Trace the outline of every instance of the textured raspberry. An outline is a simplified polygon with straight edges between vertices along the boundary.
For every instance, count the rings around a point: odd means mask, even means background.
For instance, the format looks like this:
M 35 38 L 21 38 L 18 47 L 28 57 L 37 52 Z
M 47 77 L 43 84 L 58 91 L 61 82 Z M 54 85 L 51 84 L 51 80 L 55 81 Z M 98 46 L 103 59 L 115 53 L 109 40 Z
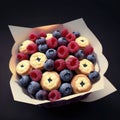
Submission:
M 79 60 L 75 57 L 69 57 L 66 61 L 66 65 L 69 70 L 75 70 L 79 68 Z
M 42 76 L 42 72 L 40 70 L 36 69 L 32 70 L 31 70 L 29 74 L 31 79 L 35 81 L 40 81 Z
M 63 59 L 67 57 L 69 55 L 69 51 L 67 47 L 62 45 L 63 46 L 58 47 L 57 52 L 58 57 Z
M 52 102 L 53 102 L 61 98 L 61 93 L 57 90 L 53 90 L 51 91 L 50 91 L 48 95 L 48 99 Z
M 68 42 L 75 41 L 76 37 L 73 33 L 68 33 L 66 36 L 66 38 Z
M 35 33 L 31 33 L 29 36 L 29 39 L 33 41 L 34 43 L 38 37 Z
M 94 48 L 90 45 L 88 46 L 86 46 L 83 51 L 86 56 L 90 54 L 94 51 Z
M 24 60 L 28 60 L 29 57 L 28 54 L 26 54 L 21 52 L 17 54 L 17 58 L 19 61 Z
M 79 50 L 79 46 L 75 41 L 71 41 L 68 45 L 68 48 L 71 53 L 75 53 Z
M 46 35 L 47 37 L 46 32 L 42 31 L 39 33 L 39 37 L 44 37 L 45 39 Z
M 69 33 L 67 29 L 63 29 L 61 32 L 62 37 L 64 37 Z
M 66 64 L 64 60 L 62 59 L 57 59 L 55 62 L 55 69 L 58 71 L 60 71 L 66 68 Z
M 36 52 L 37 50 L 37 45 L 35 43 L 31 43 L 33 44 L 29 44 L 27 47 L 27 50 L 28 54 L 32 54 Z
M 47 44 L 49 48 L 56 48 L 58 46 L 58 42 L 56 38 L 54 37 L 51 38 L 47 40 Z

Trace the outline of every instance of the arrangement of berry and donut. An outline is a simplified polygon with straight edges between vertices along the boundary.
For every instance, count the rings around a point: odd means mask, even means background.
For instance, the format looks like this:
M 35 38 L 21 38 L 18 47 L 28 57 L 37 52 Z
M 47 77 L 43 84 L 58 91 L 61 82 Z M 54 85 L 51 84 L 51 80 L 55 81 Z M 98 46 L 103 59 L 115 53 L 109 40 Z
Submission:
M 63 28 L 65 29 L 60 30 L 56 30 L 51 33 L 47 33 L 43 31 L 39 31 L 39 35 L 38 33 L 32 33 L 27 37 L 29 38 L 25 40 L 19 45 L 18 49 L 17 60 L 18 62 L 16 68 L 16 73 L 18 74 L 19 78 L 18 82 L 20 86 L 26 90 L 28 94 L 29 95 L 34 97 L 34 99 L 55 101 L 63 97 L 74 94 L 81 93 L 89 91 L 92 87 L 92 85 L 100 79 L 100 75 L 98 71 L 95 70 L 96 58 L 95 54 L 94 53 L 94 49 L 90 43 L 90 40 L 84 36 L 81 36 L 79 32 L 75 31 L 71 32 L 67 29 Z

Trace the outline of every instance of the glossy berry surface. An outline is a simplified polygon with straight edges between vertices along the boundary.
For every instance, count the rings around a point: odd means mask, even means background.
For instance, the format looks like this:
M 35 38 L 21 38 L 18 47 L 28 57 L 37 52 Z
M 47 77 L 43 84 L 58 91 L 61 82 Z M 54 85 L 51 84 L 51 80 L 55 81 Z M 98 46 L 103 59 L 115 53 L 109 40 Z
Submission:
M 44 69 L 49 71 L 54 69 L 54 60 L 50 59 L 47 59 L 45 63 L 44 64 Z
M 55 38 L 57 38 L 61 37 L 61 32 L 58 30 L 56 30 L 52 33 Z
M 45 44 L 46 42 L 45 38 L 44 37 L 40 37 L 40 38 L 35 41 L 35 42 L 37 45 L 41 44 Z
M 73 33 L 76 37 L 77 39 L 80 35 L 80 32 L 75 32 L 77 31 L 73 32 Z
M 83 50 L 79 50 L 75 53 L 75 57 L 76 57 L 80 60 L 84 58 L 85 55 L 84 54 Z
M 48 59 L 55 59 L 57 56 L 57 51 L 56 50 L 51 48 L 52 49 L 48 49 L 46 52 L 46 55 Z
M 41 52 L 45 53 L 46 52 L 48 48 L 47 44 L 40 44 L 38 47 L 38 51 Z
M 34 70 L 31 70 L 29 74 L 31 79 L 35 81 L 40 81 L 42 76 L 42 72 L 41 71 L 37 69 L 32 69 Z
M 70 82 L 73 77 L 73 74 L 71 70 L 65 69 L 60 72 L 60 77 L 63 82 Z
M 68 42 L 65 37 L 60 37 L 58 40 L 58 44 L 59 46 L 64 45 L 66 46 L 68 43 Z
M 35 81 L 31 81 L 27 88 L 29 94 L 33 95 L 37 94 L 36 93 L 40 88 L 40 84 L 39 83 Z
M 48 99 L 52 102 L 53 102 L 61 98 L 61 93 L 57 90 L 53 90 L 51 91 L 50 91 L 48 95 Z
M 94 65 L 96 62 L 96 58 L 94 54 L 89 54 L 87 57 L 88 61 L 89 59 Z
M 71 94 L 72 92 L 72 87 L 70 83 L 64 83 L 60 86 L 59 90 L 62 95 L 63 96 L 67 96 Z
M 35 94 L 35 98 L 39 100 L 47 100 L 48 98 L 48 92 L 44 90 L 40 90 Z
M 92 83 L 93 83 L 97 82 L 100 78 L 100 76 L 99 72 L 95 71 L 93 71 L 89 73 L 88 76 L 88 77 Z
M 31 80 L 29 76 L 27 75 L 23 75 L 19 80 L 18 82 L 20 86 L 25 87 L 27 87 Z

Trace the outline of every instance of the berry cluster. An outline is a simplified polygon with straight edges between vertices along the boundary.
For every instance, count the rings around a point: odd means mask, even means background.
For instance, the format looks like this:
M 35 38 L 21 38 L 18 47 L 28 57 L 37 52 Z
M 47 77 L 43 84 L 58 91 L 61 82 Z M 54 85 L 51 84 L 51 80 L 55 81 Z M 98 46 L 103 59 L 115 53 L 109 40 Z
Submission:
M 46 100 L 47 99 L 51 101 L 54 101 L 61 98 L 62 97 L 67 96 L 73 94 L 71 83 L 72 78 L 78 73 L 74 72 L 79 68 L 80 60 L 82 60 L 84 58 L 88 59 L 90 61 L 94 64 L 96 63 L 96 58 L 94 54 L 94 50 L 92 46 L 90 45 L 89 45 L 84 48 L 80 48 L 80 47 L 75 40 L 80 36 L 80 33 L 78 32 L 70 32 L 66 29 L 64 29 L 60 30 L 62 31 L 58 30 L 53 31 L 52 36 L 51 38 L 47 39 L 47 33 L 43 32 L 45 31 L 40 31 L 40 33 L 39 34 L 31 33 L 28 39 L 34 42 L 30 44 L 26 47 L 27 52 L 18 52 L 17 57 L 18 61 L 27 60 L 29 60 L 31 55 L 37 52 L 41 52 L 45 54 L 47 58 L 46 62 L 44 64 L 44 68 L 40 70 L 41 69 L 34 69 L 32 68 L 28 74 L 20 76 L 19 83 L 23 88 L 27 89 L 28 94 L 36 99 L 42 100 Z M 47 91 L 41 88 L 40 81 L 42 77 L 42 74 L 46 71 L 56 71 L 59 75 L 61 80 L 61 84 L 59 88 L 58 89 L 54 89 L 50 91 Z M 92 71 L 88 76 L 92 83 L 93 83 L 100 79 L 98 78 L 100 77 L 98 72 L 94 71 Z

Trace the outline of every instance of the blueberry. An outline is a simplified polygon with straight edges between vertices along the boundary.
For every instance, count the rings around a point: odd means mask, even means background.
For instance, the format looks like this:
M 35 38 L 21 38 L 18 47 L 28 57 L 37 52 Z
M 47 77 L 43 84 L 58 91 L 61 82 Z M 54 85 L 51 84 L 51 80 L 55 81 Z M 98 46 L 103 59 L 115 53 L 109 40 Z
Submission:
M 27 87 L 31 80 L 29 76 L 25 75 L 24 74 L 21 78 L 21 80 L 20 78 L 18 82 L 19 84 L 19 85 L 23 87 Z
M 76 38 L 80 36 L 80 32 L 73 32 L 73 33 L 76 37 Z
M 67 96 L 71 94 L 72 92 L 72 88 L 70 83 L 64 83 L 60 86 L 59 90 L 62 95 L 63 96 Z
M 36 93 L 40 88 L 40 84 L 39 83 L 35 81 L 31 81 L 30 84 L 29 84 L 27 89 L 29 94 L 33 95 L 37 94 Z
M 44 64 L 44 69 L 47 70 L 53 70 L 54 68 L 54 61 L 51 59 L 47 59 L 45 63 Z
M 94 54 L 89 54 L 87 57 L 88 61 L 89 59 L 94 65 L 96 62 L 96 58 Z
M 55 38 L 57 38 L 61 37 L 61 32 L 58 30 L 56 30 L 52 33 Z
M 88 77 L 92 83 L 93 83 L 97 82 L 100 78 L 100 76 L 99 72 L 95 71 L 93 71 L 89 73 L 88 76 Z
M 45 53 L 46 52 L 48 48 L 47 44 L 40 44 L 38 47 L 38 51 L 41 52 Z
M 73 77 L 73 75 L 72 71 L 68 70 L 69 69 L 65 69 L 60 72 L 60 77 L 63 82 L 70 82 Z
M 46 42 L 45 38 L 43 37 L 41 37 L 35 41 L 37 45 L 41 44 L 45 44 Z
M 61 37 L 57 39 L 59 40 L 58 41 L 59 47 L 61 45 L 65 45 L 66 46 L 68 42 L 66 39 L 67 38 Z
M 83 50 L 78 50 L 75 54 L 75 55 L 79 60 L 83 59 L 85 55 L 84 54 Z
M 35 98 L 39 100 L 46 100 L 48 97 L 48 92 L 44 90 L 40 90 L 35 94 Z
M 57 53 L 55 49 L 49 49 L 46 51 L 46 55 L 48 59 L 55 59 L 57 55 Z

